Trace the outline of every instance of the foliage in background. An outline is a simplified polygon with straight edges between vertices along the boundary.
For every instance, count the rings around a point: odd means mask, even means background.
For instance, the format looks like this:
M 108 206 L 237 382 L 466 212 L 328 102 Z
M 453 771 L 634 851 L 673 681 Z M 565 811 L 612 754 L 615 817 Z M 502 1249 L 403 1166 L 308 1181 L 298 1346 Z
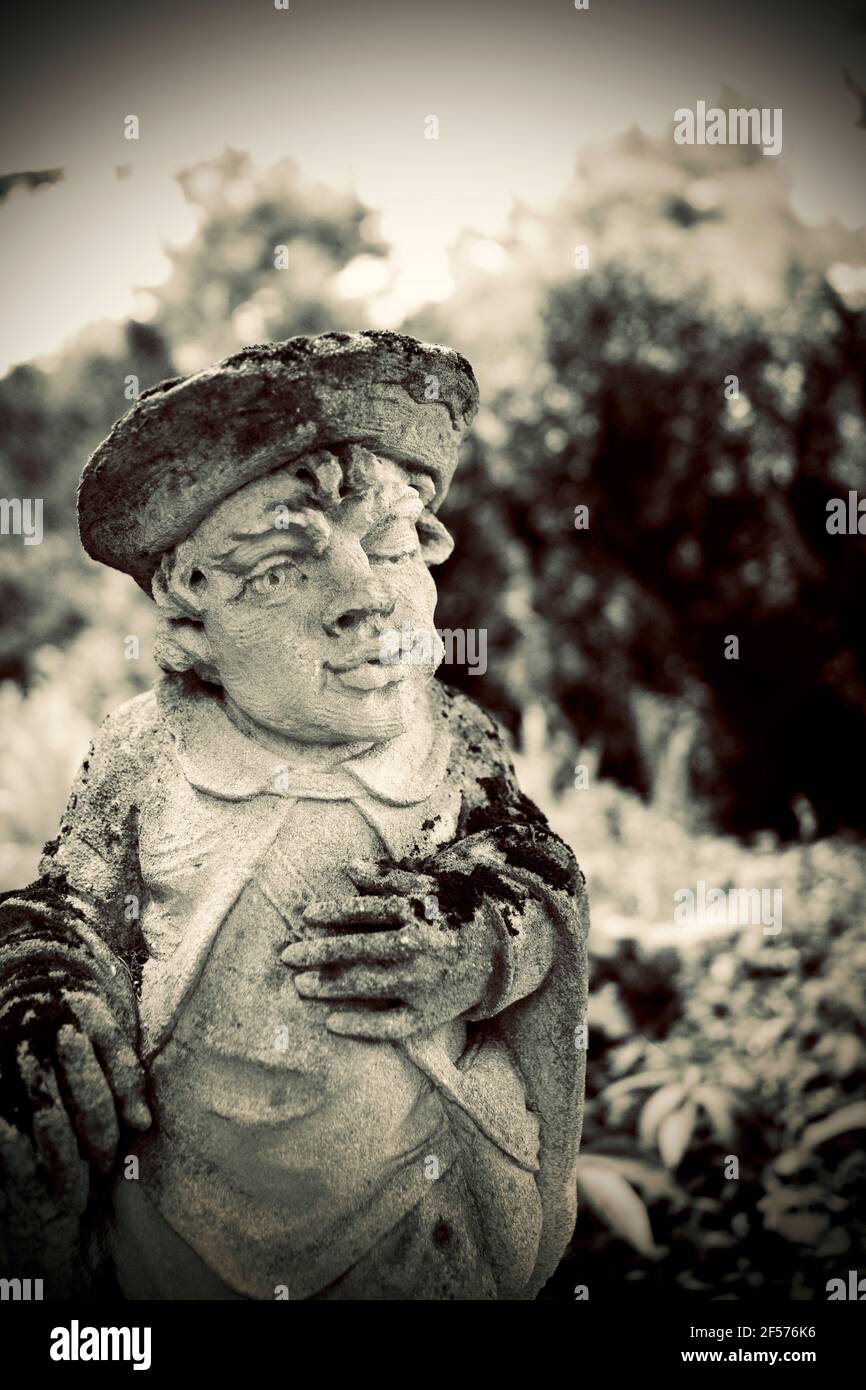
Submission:
M 825 1299 L 827 1282 L 863 1265 L 866 1252 L 866 859 L 857 843 L 841 836 L 807 844 L 750 849 L 714 834 L 691 835 L 674 821 L 614 785 L 603 783 L 572 791 L 548 806 L 553 826 L 572 843 L 588 872 L 592 915 L 592 967 L 588 1048 L 588 1098 L 579 1175 L 580 1217 L 572 1247 L 545 1296 L 572 1298 L 577 1284 L 588 1285 L 590 1299 L 611 1297 L 624 1287 L 706 1297 Z M 755 926 L 685 926 L 673 922 L 674 893 L 699 881 L 724 889 L 774 886 L 782 893 L 782 930 L 772 937 Z M 542 782 L 545 755 L 534 747 L 518 764 L 519 776 L 533 793 Z
M 586 160 L 564 204 L 548 219 L 516 211 L 508 261 L 498 273 L 477 268 L 467 241 L 455 298 L 418 318 L 415 326 L 459 345 L 479 367 L 486 407 L 445 513 L 460 542 L 443 576 L 442 625 L 488 626 L 491 657 L 488 677 L 455 673 L 517 729 L 529 699 L 540 699 L 564 731 L 562 770 L 566 775 L 581 744 L 595 744 L 601 774 L 725 830 L 744 835 L 771 827 L 785 837 L 866 824 L 866 637 L 861 596 L 866 584 L 866 535 L 828 535 L 826 502 L 859 487 L 866 498 L 866 312 L 843 298 L 845 257 L 864 261 L 864 241 L 835 228 L 805 228 L 791 214 L 783 173 L 743 149 L 678 150 L 633 136 L 617 150 Z M 575 246 L 588 249 L 590 269 L 574 268 Z M 578 504 L 589 508 L 589 529 L 574 529 Z M 729 635 L 739 639 L 739 661 L 724 658 Z M 732 375 L 739 379 L 736 399 L 724 394 Z

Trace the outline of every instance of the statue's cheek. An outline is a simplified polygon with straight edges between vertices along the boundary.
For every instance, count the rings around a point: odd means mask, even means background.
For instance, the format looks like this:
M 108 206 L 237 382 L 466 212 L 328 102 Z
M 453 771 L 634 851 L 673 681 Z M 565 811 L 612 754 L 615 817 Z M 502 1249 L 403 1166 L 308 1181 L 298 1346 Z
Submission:
M 408 568 L 399 574 L 394 585 L 394 593 L 403 604 L 412 612 L 420 616 L 432 616 L 438 596 L 436 585 L 424 564 Z

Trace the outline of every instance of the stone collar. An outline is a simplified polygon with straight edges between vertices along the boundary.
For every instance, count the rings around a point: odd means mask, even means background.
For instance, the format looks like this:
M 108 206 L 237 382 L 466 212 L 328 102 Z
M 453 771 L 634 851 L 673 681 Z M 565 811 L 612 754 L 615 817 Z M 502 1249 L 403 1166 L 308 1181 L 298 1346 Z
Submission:
M 326 772 L 310 769 L 301 764 L 289 764 L 242 733 L 227 716 L 220 691 L 189 676 L 165 675 L 157 686 L 157 701 L 173 738 L 177 760 L 188 782 L 198 790 L 221 799 L 237 801 L 264 795 L 344 801 L 367 795 L 393 806 L 407 806 L 426 800 L 443 781 L 449 760 L 452 736 L 435 720 L 415 719 L 403 735 L 349 757 Z

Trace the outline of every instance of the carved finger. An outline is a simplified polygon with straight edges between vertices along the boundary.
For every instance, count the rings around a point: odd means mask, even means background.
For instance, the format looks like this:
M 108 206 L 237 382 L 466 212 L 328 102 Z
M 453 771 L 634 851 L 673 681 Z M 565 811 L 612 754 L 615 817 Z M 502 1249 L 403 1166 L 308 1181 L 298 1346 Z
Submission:
M 413 924 L 416 918 L 411 906 L 402 896 L 393 895 L 377 897 L 352 897 L 330 900 L 316 900 L 310 903 L 303 914 L 304 924 L 348 928 L 359 926 L 390 928 Z
M 71 1210 L 80 1211 L 86 1203 L 88 1186 L 87 1170 L 82 1166 L 74 1134 L 51 1067 L 38 1062 L 26 1042 L 18 1047 L 18 1063 L 31 1111 L 31 1123 L 34 1155 L 45 1176 L 45 1185 L 49 1197 L 61 1201 Z M 37 1177 L 38 1188 L 43 1188 Z
M 116 1099 L 124 1122 L 132 1128 L 143 1131 L 152 1125 L 152 1115 L 147 1102 L 144 1069 L 133 1048 L 104 1002 L 96 997 L 76 994 L 71 1001 L 77 1018 L 91 1043 Z
M 422 898 L 436 892 L 436 881 L 431 875 L 394 868 L 380 869 L 373 863 L 357 861 L 347 867 L 348 876 L 360 887 L 380 892 L 383 888 L 393 893 L 408 895 L 416 895 Z
M 32 1194 L 38 1187 L 38 1176 L 35 1152 L 27 1137 L 4 1120 L 0 1118 L 0 1176 L 2 1180 L 0 1187 L 4 1193 L 14 1191 L 21 1194 Z
M 385 999 L 404 1000 L 406 991 L 411 987 L 412 981 L 410 973 L 386 967 L 363 966 L 349 969 L 339 975 L 323 974 L 319 972 L 307 972 L 296 977 L 295 984 L 299 994 L 306 998 L 323 999 Z
M 94 1041 L 105 1047 L 112 1045 L 120 1031 L 116 1020 L 106 1004 L 97 994 L 76 992 L 68 997 L 68 1002 L 83 1031 Z
M 57 1045 L 58 1066 L 62 1069 L 62 1079 L 68 1098 L 67 1102 L 83 1153 L 92 1159 L 103 1172 L 111 1170 L 119 1138 L 119 1132 L 114 1099 L 108 1082 L 89 1038 L 66 1025 L 58 1034 Z
M 81 1157 L 70 1118 L 61 1100 L 55 1077 L 49 1076 L 47 1083 L 55 1098 L 51 1105 L 34 1113 L 32 1123 L 34 1147 L 44 1166 L 48 1190 L 62 1206 L 64 1214 L 81 1214 L 86 1207 L 89 1193 L 89 1167 Z
M 103 1049 L 97 1042 L 95 1049 L 103 1069 L 108 1077 L 123 1119 L 128 1126 L 139 1131 L 146 1131 L 153 1124 L 153 1116 L 146 1099 L 145 1076 L 143 1067 L 131 1045 L 117 1036 L 112 1047 Z
M 374 1041 L 399 1041 L 414 1034 L 421 1025 L 416 1011 L 408 1006 L 382 1011 L 372 1011 L 361 1009 L 347 1009 L 329 1014 L 326 1020 L 326 1028 L 333 1034 Z
M 389 933 L 383 932 L 334 937 L 326 937 L 292 944 L 281 953 L 281 959 L 289 968 L 302 969 L 327 965 L 348 965 L 365 962 L 385 964 L 410 960 L 423 946 L 417 926 Z
M 32 1256 L 34 1237 L 41 1215 L 51 1215 L 41 1210 L 45 1200 L 44 1187 L 39 1178 L 35 1153 L 29 1139 L 5 1120 L 0 1119 L 0 1259 L 7 1268 L 19 1259 L 22 1251 Z

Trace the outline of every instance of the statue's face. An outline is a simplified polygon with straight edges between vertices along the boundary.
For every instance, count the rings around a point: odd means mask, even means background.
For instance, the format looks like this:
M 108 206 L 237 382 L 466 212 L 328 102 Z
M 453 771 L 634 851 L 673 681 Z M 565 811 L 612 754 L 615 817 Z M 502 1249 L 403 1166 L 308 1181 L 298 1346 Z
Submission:
M 370 485 L 323 511 L 293 510 L 275 475 L 250 484 L 225 501 L 200 530 L 192 586 L 198 597 L 213 668 L 233 705 L 258 726 L 297 740 L 316 743 L 342 743 L 361 739 L 384 740 L 402 733 L 416 713 L 423 688 L 434 672 L 441 646 L 435 638 L 428 645 L 428 664 L 389 662 L 381 634 L 395 630 L 432 633 L 437 590 L 423 559 L 416 525 L 423 503 L 395 463 L 377 459 Z

